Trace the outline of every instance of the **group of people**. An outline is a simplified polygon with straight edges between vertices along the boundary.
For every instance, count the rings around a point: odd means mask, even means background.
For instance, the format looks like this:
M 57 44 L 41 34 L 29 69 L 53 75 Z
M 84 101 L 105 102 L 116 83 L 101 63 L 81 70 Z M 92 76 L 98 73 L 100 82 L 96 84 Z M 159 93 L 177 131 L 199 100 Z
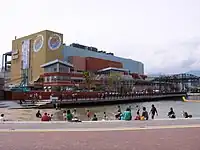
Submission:
M 169 112 L 168 113 L 168 117 L 171 118 L 176 118 L 176 115 L 172 107 L 171 107 Z M 187 113 L 188 112 L 183 111 L 183 117 L 186 118 L 192 118 L 192 115 Z
M 39 118 L 41 118 L 41 121 L 51 121 L 53 117 L 53 114 L 51 114 L 51 115 L 46 112 L 42 115 L 40 112 L 40 110 L 38 110 L 37 114 L 36 112 L 36 117 Z
M 158 113 L 156 108 L 153 104 L 151 109 L 150 112 L 150 113 L 148 113 L 146 109 L 146 107 L 143 107 L 142 111 L 143 109 L 143 111 L 141 115 L 140 114 L 140 108 L 137 106 L 136 105 L 137 109 L 136 115 L 134 119 L 135 120 L 148 120 L 149 118 L 149 114 L 150 114 L 151 114 L 151 117 L 153 120 L 156 114 L 158 115 Z M 132 116 L 131 109 L 130 105 L 122 114 L 121 108 L 122 107 L 118 106 L 117 114 L 115 116 L 116 119 L 121 120 L 132 120 Z
M 149 115 L 151 116 L 151 119 L 154 119 L 157 114 L 158 117 L 158 112 L 155 106 L 153 105 L 152 105 L 149 113 L 147 111 L 146 107 L 143 107 L 142 109 L 142 113 L 140 113 L 140 109 L 139 106 L 136 106 L 137 110 L 136 115 L 134 119 L 135 120 L 149 120 Z M 131 109 L 130 105 L 122 114 L 121 108 L 119 105 L 118 108 L 117 112 L 115 116 L 116 119 L 121 120 L 132 120 L 132 116 Z M 172 107 L 171 107 L 169 112 L 168 113 L 168 117 L 171 118 L 176 118 L 176 115 Z M 188 112 L 183 111 L 183 117 L 186 118 L 192 118 L 192 115 L 187 113 Z
M 66 110 L 68 111 L 64 110 L 63 113 L 63 119 L 64 121 L 77 122 L 81 122 L 81 121 L 78 117 L 76 109 L 73 109 L 72 113 L 71 110 Z M 97 115 L 94 113 L 93 115 L 92 112 L 89 110 L 86 111 L 86 115 L 88 119 L 89 120 L 94 121 L 98 121 Z M 107 118 L 106 112 L 104 112 L 104 120 L 108 119 Z
M 132 118 L 131 107 L 128 107 L 122 114 L 121 108 L 119 105 L 118 108 L 117 112 L 115 116 L 116 119 L 121 120 L 132 120 Z
M 64 110 L 63 113 L 63 120 L 66 121 L 77 122 L 81 122 L 81 121 L 78 117 L 76 109 L 74 109 L 72 113 L 71 110 L 66 110 L 68 111 Z
M 136 106 L 137 109 L 135 118 L 133 119 L 132 116 L 131 107 L 129 106 L 126 110 L 122 112 L 121 108 L 119 105 L 118 108 L 116 115 L 115 113 L 115 118 L 119 120 L 127 120 L 127 121 L 131 120 L 149 120 L 149 116 L 153 119 L 156 117 L 154 116 L 158 116 L 158 112 L 156 107 L 153 105 L 152 104 L 150 111 L 148 112 L 146 108 L 147 107 L 142 107 L 142 112 L 140 112 L 140 110 L 139 106 Z M 62 116 L 64 121 L 77 122 L 81 122 L 80 118 L 78 116 L 76 109 L 71 110 L 63 110 L 63 114 Z M 41 118 L 41 121 L 51 121 L 53 117 L 53 114 L 47 114 L 46 112 L 42 115 L 39 110 L 36 114 L 37 119 L 38 118 Z M 86 116 L 88 119 L 89 120 L 93 121 L 97 121 L 100 119 L 98 119 L 96 114 L 91 112 L 92 111 L 88 110 L 86 112 Z M 176 115 L 172 107 L 171 107 L 169 112 L 168 113 L 168 117 L 171 118 L 176 118 Z M 187 112 L 183 111 L 183 117 L 186 118 L 192 118 L 192 115 L 188 114 Z M 104 112 L 103 115 L 102 120 L 108 120 L 106 112 Z M 3 117 L 4 115 L 0 116 Z

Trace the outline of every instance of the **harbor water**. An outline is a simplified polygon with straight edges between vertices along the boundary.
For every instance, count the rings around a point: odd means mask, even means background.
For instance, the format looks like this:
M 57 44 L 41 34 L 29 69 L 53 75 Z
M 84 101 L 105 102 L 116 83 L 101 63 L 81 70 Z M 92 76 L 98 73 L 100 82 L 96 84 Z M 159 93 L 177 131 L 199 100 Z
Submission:
M 148 112 L 150 111 L 152 103 L 153 104 L 154 104 L 158 111 L 158 116 L 156 116 L 156 118 L 161 119 L 168 118 L 167 114 L 171 106 L 173 108 L 176 114 L 177 118 L 182 118 L 182 114 L 184 110 L 185 111 L 192 115 L 194 117 L 200 117 L 200 96 L 193 96 L 188 98 L 188 99 L 192 99 L 199 100 L 199 102 L 183 102 L 180 98 L 179 102 L 172 99 L 163 101 L 149 102 L 130 103 L 128 104 L 120 104 L 122 111 L 124 111 L 127 107 L 131 107 L 131 109 L 133 117 L 135 116 L 137 110 L 137 106 L 141 109 L 143 108 L 141 107 L 146 107 Z M 1 108 L 0 109 L 0 113 L 4 113 L 10 121 L 11 120 L 39 120 L 35 116 L 36 111 L 37 113 L 37 109 L 11 109 L 12 107 L 16 107 L 17 104 L 14 102 L 6 102 L 5 104 L 4 102 L 4 106 L 7 105 L 7 107 Z M 89 110 L 94 114 L 95 113 L 99 119 L 103 119 L 104 114 L 102 113 L 106 112 L 107 116 L 108 119 L 111 120 L 115 119 L 115 115 L 117 111 L 117 106 L 119 105 L 107 105 L 103 106 L 98 106 L 82 107 L 78 107 L 76 108 L 78 117 L 82 120 L 89 120 L 86 116 L 86 111 Z M 43 113 L 46 112 L 50 114 L 54 114 L 54 120 L 62 120 L 62 113 L 64 109 L 66 110 L 70 108 L 65 108 L 61 110 L 50 109 L 46 109 L 40 111 Z M 1 107 L 3 107 L 3 104 L 1 101 Z M 69 109 L 73 110 L 73 107 Z
M 200 117 L 200 101 L 199 103 L 187 102 L 179 101 L 165 100 L 167 101 L 148 102 L 134 103 L 124 104 L 120 104 L 122 111 L 126 110 L 127 107 L 131 107 L 133 118 L 136 114 L 137 108 L 138 105 L 141 110 L 143 106 L 147 108 L 147 111 L 150 111 L 152 103 L 153 104 L 154 104 L 158 111 L 158 116 L 155 117 L 158 118 L 166 118 L 170 108 L 171 107 L 173 108 L 176 114 L 177 118 L 181 118 L 183 113 L 183 111 L 187 111 L 188 113 L 193 115 L 193 117 Z M 103 113 L 105 111 L 109 119 L 116 119 L 114 118 L 116 111 L 117 113 L 117 106 L 119 105 L 111 105 L 109 106 L 100 106 L 96 107 L 80 108 L 76 108 L 81 118 L 85 115 L 86 110 L 88 109 L 93 113 L 97 114 L 97 116 L 101 119 L 102 119 Z M 142 110 L 141 111 L 142 113 Z

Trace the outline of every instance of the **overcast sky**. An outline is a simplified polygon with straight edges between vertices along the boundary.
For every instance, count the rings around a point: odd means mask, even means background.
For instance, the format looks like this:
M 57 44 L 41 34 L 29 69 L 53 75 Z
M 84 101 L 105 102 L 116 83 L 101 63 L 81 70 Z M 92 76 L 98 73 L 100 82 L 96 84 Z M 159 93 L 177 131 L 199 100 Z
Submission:
M 0 30 L 1 52 L 11 51 L 11 42 L 15 35 L 19 37 L 46 29 L 64 33 L 64 42 L 67 44 L 74 42 L 96 47 L 100 49 L 115 53 L 115 55 L 129 58 L 141 61 L 145 64 L 145 73 L 156 73 L 160 72 L 169 73 L 173 73 L 184 72 L 190 70 L 200 70 L 200 0 L 31 0 L 7 0 L 0 3 Z

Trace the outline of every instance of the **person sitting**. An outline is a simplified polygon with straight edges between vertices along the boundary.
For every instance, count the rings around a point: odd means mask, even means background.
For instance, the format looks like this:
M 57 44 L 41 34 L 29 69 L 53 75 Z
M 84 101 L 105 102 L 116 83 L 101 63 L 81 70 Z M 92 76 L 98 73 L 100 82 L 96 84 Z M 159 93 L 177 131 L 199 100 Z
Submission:
M 65 109 L 63 112 L 63 120 L 66 121 L 67 119 L 66 120 L 67 113 Z
M 135 120 L 140 120 L 141 116 L 140 118 L 140 115 L 138 110 L 135 118 Z
M 68 121 L 72 121 L 73 117 L 73 116 L 70 110 L 67 110 L 66 120 Z
M 121 111 L 121 107 L 119 105 L 118 108 L 117 112 L 115 116 L 116 119 L 121 120 L 120 116 L 122 115 Z
M 92 119 L 92 121 L 98 121 L 98 119 L 95 113 Z
M 149 116 L 148 117 L 148 112 L 146 111 L 146 107 L 143 107 L 143 110 L 141 118 L 144 118 L 140 120 L 148 120 Z
M 125 110 L 123 114 L 122 117 L 123 115 L 122 120 L 130 121 L 132 118 L 132 116 L 130 108 L 127 108 L 126 111 Z
M 43 113 L 45 114 L 41 117 L 41 121 L 50 121 L 50 119 L 47 113 Z
M 106 112 L 104 112 L 103 120 L 108 120 Z
M 190 115 L 186 112 L 183 111 L 183 114 L 184 118 L 192 118 L 192 115 Z
M 53 118 L 53 114 L 49 115 L 51 114 L 48 114 L 49 120 L 50 122 Z
M 72 113 L 73 117 L 73 118 L 77 118 L 78 120 L 78 117 L 76 109 L 74 109 Z
M 0 118 L 0 122 L 4 122 L 5 121 L 4 114 L 1 114 Z
M 73 116 L 72 121 L 73 122 L 81 122 L 81 121 L 78 117 L 78 115 L 76 109 L 74 109 L 72 113 Z
M 168 113 L 168 117 L 171 118 L 176 118 L 175 112 L 174 112 L 172 107 L 171 107 L 169 112 Z
M 40 110 L 38 110 L 38 113 L 37 111 L 36 116 L 37 118 L 41 118 L 42 116 L 40 112 Z

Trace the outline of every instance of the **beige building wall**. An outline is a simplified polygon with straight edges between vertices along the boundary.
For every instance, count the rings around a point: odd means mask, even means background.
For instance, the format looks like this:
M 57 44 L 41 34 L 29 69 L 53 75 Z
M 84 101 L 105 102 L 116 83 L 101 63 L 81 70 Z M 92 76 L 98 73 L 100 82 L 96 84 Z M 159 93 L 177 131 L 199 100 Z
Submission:
M 63 60 L 64 57 L 62 53 L 63 47 L 63 34 L 54 32 L 52 31 L 47 31 L 46 34 L 47 37 L 45 42 L 47 43 L 46 54 L 46 63 L 52 61 L 56 59 Z M 57 41 L 55 40 L 60 40 L 60 44 L 58 45 L 59 44 L 51 45 L 51 43 L 49 42 L 53 41 Z
M 40 32 L 23 37 L 12 41 L 12 50 L 11 71 L 11 81 L 10 83 L 14 84 L 18 84 L 21 82 L 22 78 L 22 41 L 30 39 L 29 65 L 28 74 L 29 82 L 32 83 L 39 78 L 39 77 L 44 71 L 40 66 L 43 64 L 56 59 L 62 59 L 63 57 L 61 51 L 62 53 L 63 39 L 63 35 L 61 34 L 46 30 Z M 57 40 L 55 39 L 60 39 L 60 44 L 55 44 L 55 43 L 51 42 Z M 56 48 L 55 49 L 52 50 L 52 48 Z M 56 45 L 60 46 L 56 47 Z M 59 43 L 58 40 L 57 43 Z

